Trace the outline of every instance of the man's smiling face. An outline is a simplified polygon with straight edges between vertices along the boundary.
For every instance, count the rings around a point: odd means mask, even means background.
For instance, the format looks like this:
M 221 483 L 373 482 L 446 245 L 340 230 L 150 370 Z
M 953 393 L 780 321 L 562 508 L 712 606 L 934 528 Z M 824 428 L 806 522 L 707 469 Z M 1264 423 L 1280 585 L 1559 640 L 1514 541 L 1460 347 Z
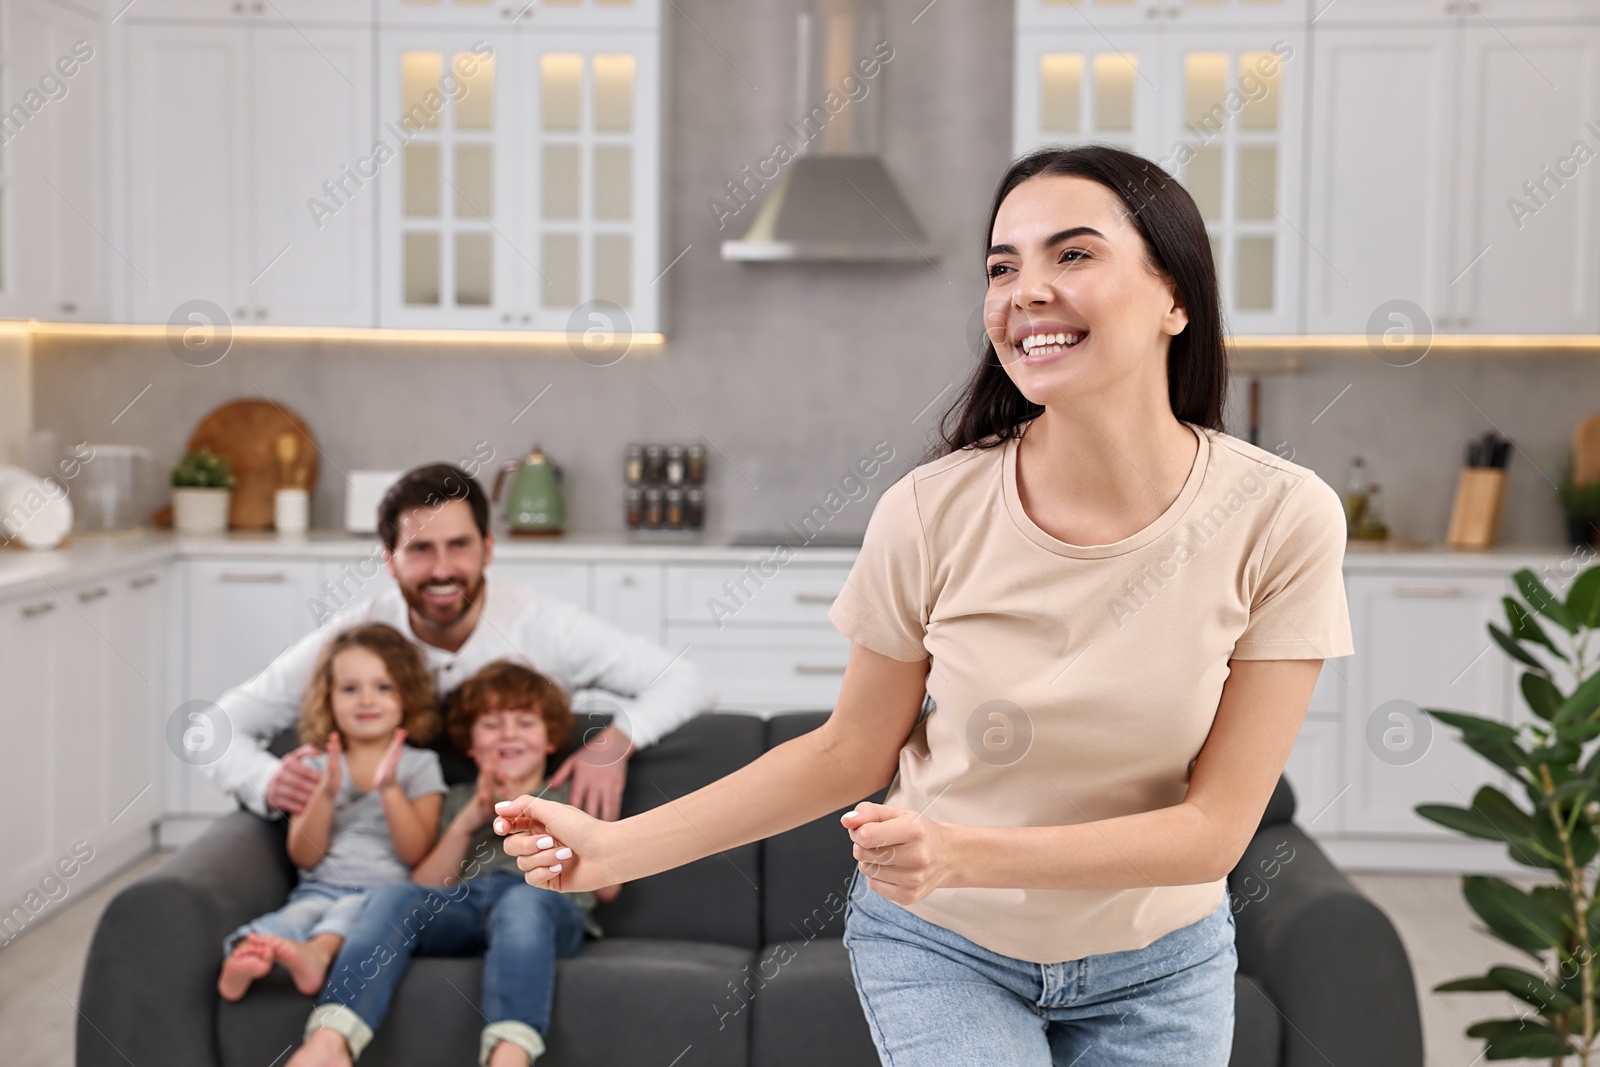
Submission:
M 492 556 L 493 536 L 480 534 L 469 505 L 463 500 L 450 500 L 438 505 L 413 508 L 401 513 L 397 520 L 398 535 L 394 551 L 388 554 L 388 566 L 412 612 L 427 625 L 444 631 L 462 620 L 483 595 L 484 571 Z

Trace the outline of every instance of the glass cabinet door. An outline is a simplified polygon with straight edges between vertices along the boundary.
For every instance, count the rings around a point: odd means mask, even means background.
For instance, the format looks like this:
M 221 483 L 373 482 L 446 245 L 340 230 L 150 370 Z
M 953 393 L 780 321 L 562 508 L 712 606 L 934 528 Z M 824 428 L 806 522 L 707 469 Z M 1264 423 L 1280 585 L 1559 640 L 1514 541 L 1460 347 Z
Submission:
M 1225 331 L 1232 333 L 1289 333 L 1297 330 L 1296 293 L 1302 255 L 1298 189 L 1303 73 L 1309 59 L 1303 34 L 1262 34 L 1260 47 L 1240 47 L 1238 33 L 1169 31 L 1160 77 L 1166 89 L 1163 131 L 1173 139 L 1161 157 L 1163 165 L 1186 185 L 1207 225 L 1222 295 Z
M 383 325 L 497 327 L 514 323 L 513 259 L 529 252 L 517 245 L 515 207 L 505 194 L 512 174 L 509 112 L 516 40 L 515 35 L 385 34 L 379 62 L 383 65 L 378 141 L 393 153 L 381 166 L 383 195 L 380 247 L 380 318 Z
M 1018 26 L 1090 31 L 1133 26 L 1212 26 L 1274 23 L 1292 27 L 1303 25 L 1308 13 L 1308 4 L 1325 5 L 1329 0 L 1017 0 L 1017 22 Z M 1442 8 L 1448 0 L 1425 0 Z
M 642 28 L 659 26 L 661 0 L 378 0 L 378 16 L 381 26 L 470 26 L 505 29 Z
M 1159 32 L 1123 33 L 1115 46 L 1100 34 L 1062 31 L 1019 34 L 1014 109 L 1015 122 L 1014 153 L 1020 155 L 1046 145 L 1066 145 L 1088 142 L 1106 143 L 1154 158 L 1160 142 L 1158 135 L 1161 95 L 1155 72 L 1159 62 Z
M 523 308 L 536 328 L 566 330 L 576 315 L 583 325 L 649 332 L 658 329 L 660 247 L 653 199 L 659 182 L 659 108 L 655 33 L 540 34 L 527 37 L 520 90 L 522 159 L 514 191 L 529 240 L 528 258 L 522 265 L 530 279 L 523 289 Z M 622 309 L 602 314 L 603 322 L 591 321 L 592 305 Z

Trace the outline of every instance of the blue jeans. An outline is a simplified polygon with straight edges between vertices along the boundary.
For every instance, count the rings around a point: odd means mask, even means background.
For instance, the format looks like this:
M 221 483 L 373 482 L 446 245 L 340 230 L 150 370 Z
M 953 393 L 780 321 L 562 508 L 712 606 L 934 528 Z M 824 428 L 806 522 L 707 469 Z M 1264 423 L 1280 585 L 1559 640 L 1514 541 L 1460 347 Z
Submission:
M 480 1062 L 486 1059 L 497 1040 L 512 1040 L 533 1057 L 541 1054 L 552 1006 L 556 960 L 578 954 L 586 934 L 582 909 L 569 897 L 555 891 L 529 886 L 518 874 L 495 869 L 445 888 L 395 882 L 370 888 L 367 903 L 333 963 L 308 1029 L 328 1025 L 344 1034 L 353 1056 L 358 1056 L 382 1022 L 412 956 L 484 956 L 481 1010 L 489 1025 L 484 1031 Z
M 249 933 L 259 933 L 279 936 L 290 940 L 305 941 L 324 932 L 346 936 L 363 906 L 367 889 L 333 886 L 317 882 L 300 882 L 291 891 L 284 906 L 244 924 L 228 935 L 224 942 L 224 955 L 231 954 L 235 945 Z
M 1212 913 L 1139 949 L 1100 954 L 1044 965 L 1000 955 L 915 915 L 870 889 L 858 871 L 851 885 L 843 939 L 872 1036 L 884 1067 L 975 1067 L 1004 1064 L 1020 1067 L 1083 1067 L 1165 1065 L 1177 1067 L 1225 1067 L 1230 1057 L 1234 1026 L 1235 924 L 1227 896 Z

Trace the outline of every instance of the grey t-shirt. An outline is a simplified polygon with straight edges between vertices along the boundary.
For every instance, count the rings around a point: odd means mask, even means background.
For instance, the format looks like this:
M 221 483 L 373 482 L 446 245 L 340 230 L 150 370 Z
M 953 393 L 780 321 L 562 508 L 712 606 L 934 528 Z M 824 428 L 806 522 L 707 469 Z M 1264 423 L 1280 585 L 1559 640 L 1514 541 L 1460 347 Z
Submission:
M 410 879 L 410 870 L 395 853 L 379 793 L 362 791 L 355 786 L 346 764 L 342 769 L 327 854 L 313 869 L 300 869 L 300 879 L 341 887 L 362 887 Z M 404 745 L 395 778 L 408 799 L 448 792 L 436 752 Z M 326 753 L 318 753 L 305 761 L 320 773 L 326 767 Z

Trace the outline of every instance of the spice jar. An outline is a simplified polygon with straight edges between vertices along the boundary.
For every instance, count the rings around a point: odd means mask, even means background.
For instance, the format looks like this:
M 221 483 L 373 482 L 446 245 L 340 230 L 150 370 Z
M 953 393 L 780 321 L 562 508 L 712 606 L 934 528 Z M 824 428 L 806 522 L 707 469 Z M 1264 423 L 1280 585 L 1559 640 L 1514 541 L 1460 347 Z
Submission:
M 644 520 L 646 528 L 655 529 L 661 527 L 663 519 L 663 489 L 652 487 L 644 490 Z
M 685 452 L 687 480 L 694 485 L 699 485 L 704 481 L 705 463 L 706 454 L 704 445 L 695 444 L 687 447 Z
M 643 490 L 637 486 L 625 489 L 625 502 L 626 524 L 629 529 L 637 529 L 642 525 L 644 517 Z
M 684 489 L 674 487 L 665 490 L 665 515 L 666 527 L 674 529 L 680 529 L 684 527 Z
M 705 513 L 704 496 L 704 490 L 697 487 L 690 487 L 685 494 L 685 522 L 688 527 L 698 529 L 703 526 Z
M 665 479 L 665 455 L 664 446 L 657 444 L 650 444 L 645 447 L 644 481 L 657 484 Z
M 643 481 L 645 469 L 644 454 L 644 446 L 637 444 L 629 444 L 626 449 L 625 470 L 625 480 L 628 485 L 637 485 Z
M 684 482 L 685 470 L 684 448 L 679 445 L 672 445 L 667 447 L 665 455 L 665 464 L 666 482 L 670 485 L 680 485 Z

